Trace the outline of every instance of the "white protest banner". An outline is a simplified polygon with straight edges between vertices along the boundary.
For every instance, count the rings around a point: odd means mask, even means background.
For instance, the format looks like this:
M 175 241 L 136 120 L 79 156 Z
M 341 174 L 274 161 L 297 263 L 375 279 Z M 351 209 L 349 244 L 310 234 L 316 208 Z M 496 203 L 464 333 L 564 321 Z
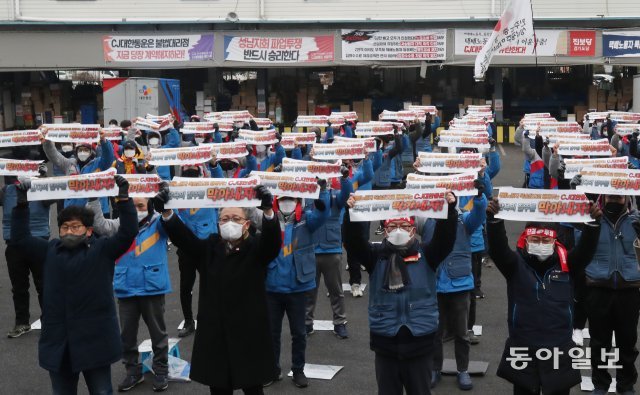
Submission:
M 256 194 L 254 189 L 260 182 L 259 177 L 252 176 L 247 178 L 191 178 L 175 177 L 170 183 L 170 199 L 165 205 L 165 209 L 194 208 L 246 207 L 257 207 L 261 205 L 260 199 L 256 198 Z
M 156 174 L 121 174 L 129 183 L 129 197 L 134 198 L 138 197 L 143 198 L 153 198 L 159 191 L 159 185 L 163 180 Z
M 355 202 L 354 207 L 349 209 L 350 220 L 356 222 L 364 222 L 414 216 L 418 217 L 437 218 L 442 219 L 447 218 L 448 204 L 445 199 L 446 189 L 435 189 L 427 191 L 417 189 L 413 190 L 403 189 L 405 190 L 379 190 L 357 191 L 354 195 Z
M 258 127 L 262 129 L 266 129 L 270 128 L 273 124 L 271 119 L 267 118 L 256 118 L 254 117 L 253 119 L 257 126 Z
M 173 148 L 151 148 L 149 151 L 151 157 L 150 158 L 149 164 L 156 166 L 189 165 L 204 163 L 212 159 L 212 149 L 207 145 L 200 145 L 202 146 Z
M 261 185 L 265 186 L 275 197 L 284 196 L 305 199 L 319 199 L 320 189 L 315 176 L 305 176 L 297 173 L 277 172 L 272 172 L 252 171 L 250 175 L 259 177 Z
M 585 114 L 584 118 L 587 119 L 587 117 L 590 123 L 594 121 L 601 120 L 599 121 L 606 119 L 606 117 L 610 114 L 607 112 L 592 112 Z
M 376 152 L 377 150 L 376 142 L 374 137 L 362 138 L 357 138 L 357 139 L 345 137 L 335 136 L 333 142 L 341 144 L 348 143 L 346 144 L 355 143 L 363 143 L 367 153 Z
M 315 133 L 299 133 L 289 132 L 282 135 L 281 145 L 287 150 L 294 149 L 296 146 L 301 145 L 312 144 L 316 142 L 316 137 Z
M 357 113 L 354 111 L 350 111 L 348 112 L 333 112 L 332 111 L 331 116 L 337 116 L 342 117 L 347 121 L 357 121 L 358 119 Z
M 411 105 L 406 109 L 411 110 L 419 110 L 425 113 L 429 113 L 433 115 L 437 115 L 438 113 L 436 106 L 428 105 Z
M 366 155 L 366 149 L 363 143 L 352 143 L 330 144 L 315 143 L 311 152 L 311 157 L 315 160 L 325 160 L 348 159 L 364 159 Z
M 620 123 L 615 126 L 614 130 L 618 135 L 623 136 L 627 136 L 632 134 L 635 132 L 640 132 L 640 124 L 626 124 Z
M 274 130 L 254 131 L 246 129 L 239 129 L 239 138 L 245 141 L 247 145 L 267 145 L 274 144 L 278 142 L 276 135 L 276 131 Z
M 529 118 L 521 121 L 524 128 L 526 130 L 532 131 L 532 132 L 536 130 L 539 125 L 544 122 L 548 122 L 555 121 L 555 119 L 551 118 Z
M 334 114 L 330 114 L 332 115 L 329 115 L 327 120 L 328 122 L 329 123 L 333 125 L 342 125 L 346 123 L 347 121 L 344 116 Z
M 125 133 L 123 129 L 118 127 L 107 127 L 109 128 L 104 128 L 102 129 L 103 133 L 105 139 L 111 141 L 121 141 Z
M 413 173 L 409 173 L 407 177 L 405 189 L 412 190 L 422 190 L 426 189 L 431 190 L 440 188 L 441 189 L 450 190 L 455 193 L 456 196 L 475 196 L 479 193 L 474 184 L 474 182 L 479 176 L 475 173 L 467 173 L 442 176 L 426 176 Z
M 495 217 L 506 220 L 520 221 L 582 223 L 592 221 L 590 214 L 589 201 L 583 192 L 568 190 L 557 190 L 533 189 L 505 187 L 500 189 L 498 195 L 500 210 Z
M 135 121 L 133 126 L 138 129 L 147 131 L 160 132 L 169 129 L 172 125 L 169 120 L 162 121 L 161 123 L 157 123 L 151 120 L 138 117 Z
M 341 177 L 341 168 L 342 164 L 341 160 L 336 161 L 335 163 L 325 162 L 305 161 L 288 158 L 284 158 L 282 164 L 282 171 L 285 172 L 299 175 L 316 177 L 323 179 Z
M 493 31 L 489 29 L 455 29 L 455 55 L 474 55 L 478 54 L 486 43 L 491 39 Z M 566 43 L 567 31 L 561 30 L 536 29 L 537 53 L 538 56 L 553 56 L 566 54 Z M 502 46 L 500 50 L 495 53 L 494 56 L 533 56 L 533 36 L 529 36 L 529 40 L 517 40 L 507 45 Z
M 118 190 L 114 178 L 116 170 L 112 168 L 105 171 L 71 176 L 38 178 L 31 178 L 31 187 L 28 192 L 28 200 L 33 201 L 62 199 L 85 198 L 112 196 L 117 196 Z
M 248 110 L 240 110 L 238 111 L 229 111 L 215 112 L 209 113 L 208 118 L 212 118 L 218 120 L 234 123 L 247 123 L 254 117 L 250 114 Z
M 565 156 L 567 155 L 572 156 L 612 156 L 611 148 L 607 139 L 593 140 L 587 142 L 563 143 L 558 146 L 558 154 Z
M 271 63 L 327 62 L 332 62 L 334 58 L 334 35 L 307 36 L 268 37 L 260 36 L 236 36 L 224 35 L 224 61 L 255 62 L 262 64 Z
M 355 132 L 356 136 L 380 136 L 394 134 L 394 123 L 388 122 L 377 122 L 374 121 L 370 122 L 361 122 L 356 125 Z
M 218 159 L 233 159 L 245 157 L 248 153 L 246 146 L 246 142 L 238 140 L 234 142 L 220 143 L 209 143 L 201 144 L 197 147 L 208 147 L 212 153 Z
M 468 105 L 467 108 L 467 112 L 491 112 L 491 108 L 492 109 L 490 104 L 483 104 L 479 105 Z
M 538 125 L 541 133 L 580 133 L 582 129 L 580 125 L 576 122 L 559 122 L 542 122 Z
M 449 125 L 449 128 L 441 132 L 464 132 L 483 133 L 488 136 L 488 131 L 486 126 L 473 125 L 457 124 L 451 124 L 453 125 Z
M 612 169 L 596 168 L 591 167 L 587 168 L 582 168 L 580 172 L 581 176 L 581 183 L 575 189 L 587 193 L 602 194 L 623 195 L 640 196 L 640 170 L 634 169 Z
M 149 120 L 156 123 L 161 123 L 167 121 L 168 121 L 172 122 L 174 119 L 173 114 L 169 113 L 162 115 L 155 115 L 147 113 L 145 117 L 145 119 Z
M 579 174 L 582 169 L 587 167 L 596 168 L 627 169 L 628 164 L 628 156 L 623 157 L 601 158 L 569 159 L 564 159 L 565 166 L 564 179 L 572 179 L 575 175 Z
M 571 143 L 579 143 L 587 141 L 590 141 L 591 136 L 586 134 L 580 133 L 541 133 L 542 137 L 549 140 L 549 144 L 564 143 L 564 144 Z M 533 138 L 530 134 L 528 138 Z
M 100 125 L 67 124 L 45 124 L 43 126 L 46 131 L 45 139 L 58 143 L 71 143 L 82 144 L 80 143 L 91 144 L 99 142 L 99 133 L 101 129 Z
M 215 132 L 215 122 L 184 122 L 183 126 L 180 130 L 181 133 L 186 134 L 207 134 Z
M 38 171 L 39 165 L 44 161 L 27 160 L 5 159 L 0 158 L 0 176 L 19 176 L 30 177 L 39 175 Z
M 328 126 L 328 121 L 329 117 L 324 115 L 313 116 L 299 115 L 296 120 L 296 127 L 324 127 Z
M 0 132 L 0 147 L 32 146 L 41 144 L 40 139 L 40 130 L 22 130 L 20 131 L 16 131 Z
M 548 113 L 527 113 L 525 114 L 524 115 L 524 119 L 531 118 L 550 118 L 552 114 Z
M 533 20 L 531 6 L 529 0 L 511 0 L 493 30 L 490 37 L 480 50 L 475 61 L 474 78 L 482 81 L 494 55 L 500 53 L 503 49 L 513 47 L 516 51 L 507 51 L 513 53 L 534 54 L 535 46 L 535 35 L 533 27 Z
M 444 60 L 446 56 L 446 29 L 418 30 L 360 30 L 342 29 L 342 59 L 353 61 L 404 61 L 427 60 Z
M 458 154 L 448 153 L 439 153 L 419 152 L 419 156 L 420 166 L 417 170 L 424 173 L 466 173 L 472 171 L 477 172 L 483 167 L 482 160 L 483 162 L 482 153 L 462 153 Z
M 105 62 L 183 62 L 212 60 L 214 55 L 214 34 L 172 34 L 167 36 L 165 32 L 163 35 L 105 35 L 102 39 L 103 54 Z
M 475 148 L 479 150 L 488 150 L 490 146 L 488 133 L 486 131 L 478 133 L 474 132 L 454 131 L 442 131 L 439 136 L 438 146 L 441 147 L 466 148 Z
M 408 110 L 392 111 L 384 110 L 379 116 L 379 121 L 414 121 L 418 118 L 419 120 L 424 121 L 425 119 L 425 113 L 420 110 Z
M 476 126 L 484 128 L 486 130 L 488 122 L 483 118 L 471 117 L 466 117 L 464 118 L 455 118 L 450 121 L 450 125 L 472 126 Z
M 635 113 L 615 111 L 611 111 L 609 112 L 610 118 L 611 120 L 616 121 L 622 123 L 636 123 L 640 121 L 640 113 Z

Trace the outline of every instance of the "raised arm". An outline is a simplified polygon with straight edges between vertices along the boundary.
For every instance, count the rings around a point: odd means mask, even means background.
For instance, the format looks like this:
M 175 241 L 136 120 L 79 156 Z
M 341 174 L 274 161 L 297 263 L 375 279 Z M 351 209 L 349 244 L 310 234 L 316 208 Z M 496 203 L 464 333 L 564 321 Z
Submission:
M 262 220 L 260 238 L 258 246 L 259 251 L 258 256 L 260 261 L 260 265 L 265 266 L 277 258 L 280 252 L 282 241 L 282 234 L 277 216 L 272 214 L 271 218 L 267 218 L 263 213 Z
M 510 278 L 515 269 L 517 260 L 518 258 L 516 252 L 510 249 L 503 220 L 499 219 L 489 219 L 487 222 L 487 234 L 489 247 L 488 252 L 493 261 L 495 262 L 496 266 L 505 278 Z
M 208 239 L 199 239 L 183 222 L 175 212 L 172 211 L 163 213 L 162 224 L 172 243 L 175 244 L 178 249 L 185 251 L 205 251 Z
M 431 268 L 435 271 L 440 263 L 452 252 L 456 237 L 456 231 L 458 214 L 456 209 L 455 199 L 453 203 L 449 202 L 447 218 L 443 220 L 441 219 L 437 220 L 433 236 L 429 243 L 422 243 L 421 247 L 427 262 Z
M 75 161 L 72 159 L 64 157 L 56 148 L 54 143 L 48 140 L 44 140 L 42 144 L 43 149 L 48 159 L 58 168 L 67 173 L 67 169 L 71 166 L 75 166 Z
M 486 219 L 486 215 L 487 199 L 484 194 L 479 197 L 474 197 L 473 205 L 472 209 L 468 212 L 463 214 L 463 222 L 465 226 L 466 230 L 468 234 L 472 234 L 475 230 L 482 226 Z
M 586 266 L 590 263 L 597 248 L 601 228 L 599 222 L 594 221 L 583 225 L 581 236 L 580 240 L 568 254 L 568 262 L 573 273 L 583 271 Z
M 389 159 L 392 159 L 396 156 L 402 153 L 403 149 L 402 133 L 396 133 L 394 137 L 394 146 L 389 150 L 388 155 Z
M 330 201 L 329 196 L 329 192 L 325 189 L 326 190 L 321 190 L 319 198 L 315 200 L 313 205 L 309 205 L 305 208 L 305 212 L 306 216 L 307 226 L 310 232 L 313 232 L 326 222 L 329 216 L 330 211 L 329 209 Z
M 98 163 L 98 170 L 103 171 L 109 169 L 115 161 L 115 157 L 112 144 L 109 140 L 103 139 L 100 144 L 101 150 L 101 154 L 100 159 Z
M 375 251 L 375 246 L 368 242 L 363 231 L 363 228 L 366 223 L 362 222 L 351 222 L 348 210 L 343 217 L 344 227 L 343 238 L 344 245 L 349 255 L 355 257 L 355 261 L 363 265 L 368 272 L 371 273 L 375 267 L 377 260 L 377 255 Z
M 353 189 L 353 185 L 347 177 L 341 177 L 340 180 L 341 189 L 336 197 L 335 202 L 338 208 L 340 209 L 344 208 L 349 197 L 354 191 Z
M 11 237 L 8 243 L 24 251 L 28 251 L 28 254 L 37 262 L 44 262 L 46 258 L 48 241 L 42 238 L 32 236 L 29 225 L 30 223 L 30 212 L 28 203 L 19 203 L 12 209 L 11 222 Z
M 116 233 L 105 240 L 104 253 L 114 260 L 118 258 L 128 250 L 138 234 L 138 224 L 136 211 L 132 199 L 127 198 L 126 200 L 120 200 L 116 203 L 119 213 L 120 225 Z
M 501 168 L 501 161 L 500 154 L 494 149 L 489 152 L 488 159 L 488 165 L 486 171 L 491 180 L 500 172 Z
M 99 199 L 87 202 L 86 207 L 90 209 L 94 214 L 94 231 L 99 235 L 103 237 L 109 237 L 114 236 L 117 232 L 120 225 L 120 219 L 105 219 L 102 210 L 101 204 Z

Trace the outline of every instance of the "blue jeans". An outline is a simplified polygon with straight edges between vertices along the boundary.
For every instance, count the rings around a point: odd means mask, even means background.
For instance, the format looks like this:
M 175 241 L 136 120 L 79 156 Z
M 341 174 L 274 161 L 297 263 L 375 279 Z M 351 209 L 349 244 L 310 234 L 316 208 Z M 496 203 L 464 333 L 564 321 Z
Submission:
M 84 376 L 90 395 L 113 395 L 111 379 L 111 366 L 107 365 L 96 369 L 88 370 L 82 372 Z M 55 395 L 76 395 L 79 378 L 79 372 L 74 373 L 64 368 L 62 372 L 57 372 L 49 371 L 52 387 L 52 393 Z
M 282 322 L 285 312 L 286 312 L 289 323 L 292 340 L 292 363 L 291 370 L 294 372 L 303 372 L 305 363 L 306 335 L 305 320 L 306 292 L 290 293 L 291 294 L 267 292 L 267 300 L 271 331 L 278 370 L 281 369 L 280 364 Z

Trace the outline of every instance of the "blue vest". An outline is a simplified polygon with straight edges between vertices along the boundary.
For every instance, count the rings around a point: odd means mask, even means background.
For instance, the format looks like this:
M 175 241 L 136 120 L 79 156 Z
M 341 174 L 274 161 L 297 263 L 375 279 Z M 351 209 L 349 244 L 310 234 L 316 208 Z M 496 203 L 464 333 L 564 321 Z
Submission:
M 314 247 L 312 236 L 306 224 L 306 215 L 303 214 L 301 220 L 296 223 L 289 223 L 285 224 L 283 235 L 283 245 L 277 258 L 268 265 L 266 284 L 266 288 L 268 292 L 284 293 L 293 293 L 307 291 L 316 287 L 315 279 L 316 273 L 315 246 Z
M 344 210 L 339 208 L 336 203 L 336 196 L 338 191 L 332 190 L 330 213 L 325 223 L 313 232 L 312 236 L 315 247 L 315 254 L 342 254 L 342 247 L 341 226 Z
M 640 280 L 640 269 L 637 261 L 633 244 L 636 237 L 636 233 L 632 225 L 635 216 L 624 214 L 618 221 L 615 227 L 605 217 L 601 221 L 601 229 L 597 248 L 593 258 L 585 270 L 587 276 L 593 280 L 609 280 L 617 271 L 625 281 L 631 282 Z
M 415 144 L 416 146 L 416 151 L 417 153 L 422 152 L 432 152 L 432 148 L 430 140 L 430 136 L 426 138 L 421 137 L 417 139 Z
M 49 217 L 50 217 L 49 206 L 45 206 L 41 201 L 31 201 L 29 205 L 30 218 L 29 223 L 31 234 L 37 237 L 49 238 L 50 234 Z M 6 242 L 11 239 L 11 222 L 12 210 L 17 204 L 17 191 L 15 185 L 7 185 L 5 191 L 3 206 L 3 218 L 2 222 L 3 228 L 3 237 Z
M 472 257 L 470 239 L 463 221 L 463 215 L 459 213 L 456 231 L 456 238 L 452 252 L 448 255 L 438 267 L 437 272 L 437 293 L 447 293 L 467 291 L 474 288 L 474 284 L 472 272 Z M 432 238 L 436 223 L 435 219 L 428 219 L 425 223 L 422 236 L 422 242 L 429 242 Z
M 518 257 L 513 275 L 507 281 L 509 336 L 519 345 L 535 347 L 552 347 L 567 344 L 571 339 L 573 328 L 573 285 L 568 272 L 562 272 L 559 263 L 548 270 L 542 278 L 525 261 L 518 250 Z
M 407 326 L 414 336 L 421 336 L 436 332 L 438 325 L 438 308 L 436 296 L 436 279 L 434 271 L 429 267 L 422 253 L 418 262 L 407 263 L 407 270 L 411 283 L 399 292 L 388 292 L 383 289 L 385 273 L 389 262 L 387 257 L 381 256 L 370 274 L 370 292 L 368 312 L 370 329 L 372 333 L 382 336 L 391 337 L 395 336 L 402 326 Z
M 413 164 L 414 160 L 415 160 L 413 156 L 413 145 L 409 136 L 405 134 L 405 135 L 402 136 L 403 146 L 403 150 L 401 154 L 401 162 L 409 164 Z
M 394 183 L 398 183 L 403 180 L 404 172 L 403 163 L 401 155 L 397 155 L 391 159 L 391 166 L 390 181 Z
M 213 208 L 192 208 L 190 209 L 178 209 L 177 211 L 178 215 L 183 222 L 196 237 L 200 239 L 207 239 L 212 234 L 217 234 L 218 232 L 217 222 L 218 214 L 217 209 Z
M 391 170 L 391 161 L 388 156 L 382 158 L 382 162 L 379 168 L 374 172 L 374 176 L 373 183 L 375 186 L 382 187 L 386 187 L 390 186 Z M 383 151 L 383 155 L 388 153 L 391 150 L 388 148 Z

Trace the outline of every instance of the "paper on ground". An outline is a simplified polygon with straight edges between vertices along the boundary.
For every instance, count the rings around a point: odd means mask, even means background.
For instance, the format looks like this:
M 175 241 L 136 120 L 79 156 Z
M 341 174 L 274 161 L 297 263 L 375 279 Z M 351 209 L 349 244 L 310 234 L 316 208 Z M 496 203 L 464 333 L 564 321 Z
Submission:
M 37 320 L 31 324 L 31 330 L 41 330 L 41 320 L 39 319 Z
M 307 377 L 311 379 L 316 379 L 331 380 L 344 366 L 322 365 L 310 364 L 306 363 L 304 368 L 304 372 Z M 288 377 L 292 377 L 293 373 L 291 371 L 288 373 Z
M 170 381 L 189 382 L 192 380 L 189 377 L 191 367 L 189 362 L 169 354 L 168 359 L 168 378 Z M 148 357 L 142 362 L 152 373 L 153 371 L 152 367 L 153 363 L 153 355 L 151 352 Z
M 183 319 L 177 328 L 179 330 L 183 329 L 185 323 L 185 319 L 184 321 Z M 197 320 L 195 320 L 195 327 L 197 330 Z
M 342 285 L 343 289 L 343 292 L 351 292 L 351 285 L 347 283 L 343 283 Z M 360 288 L 362 292 L 364 292 L 367 286 L 367 284 L 360 284 Z
M 333 322 L 329 320 L 314 320 L 313 325 L 314 330 L 325 331 L 332 331 L 334 328 Z
M 580 389 L 583 391 L 587 392 L 592 391 L 594 390 L 594 386 L 592 382 L 592 378 L 589 376 L 581 376 L 582 380 L 580 385 Z M 608 390 L 608 392 L 616 393 L 616 379 L 612 377 L 612 381 Z
M 472 328 L 473 332 L 475 336 L 482 336 L 482 332 L 483 328 L 481 325 L 474 325 Z
M 147 339 L 140 343 L 138 347 L 138 351 L 139 353 L 148 352 L 152 352 L 152 346 L 151 339 Z M 169 350 L 170 350 L 177 345 L 181 339 L 179 338 L 169 338 L 168 341 Z

